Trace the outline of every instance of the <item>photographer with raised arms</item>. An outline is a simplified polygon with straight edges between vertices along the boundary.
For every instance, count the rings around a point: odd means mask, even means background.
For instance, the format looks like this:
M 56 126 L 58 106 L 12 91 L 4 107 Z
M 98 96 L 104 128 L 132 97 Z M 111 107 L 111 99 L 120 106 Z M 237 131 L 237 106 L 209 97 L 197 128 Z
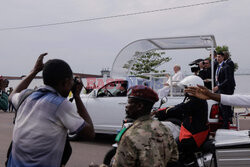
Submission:
M 92 121 L 87 111 L 80 98 L 80 94 L 83 84 L 79 81 L 73 93 L 77 110 L 72 103 L 67 100 L 67 97 L 74 84 L 73 75 L 71 68 L 65 61 L 57 59 L 50 60 L 43 64 L 43 60 L 47 53 L 44 53 L 39 56 L 33 70 L 27 75 L 10 95 L 9 99 L 15 107 L 18 107 L 23 96 L 28 92 L 27 88 L 31 82 L 40 71 L 43 71 L 43 78 L 44 86 L 33 92 L 28 96 L 24 100 L 18 108 L 13 133 L 12 149 L 10 149 L 9 159 L 8 157 L 7 167 L 25 166 L 54 167 L 59 167 L 65 165 L 70 155 L 64 153 L 65 149 L 66 139 L 68 130 L 72 133 L 76 133 L 85 138 L 92 139 L 95 135 Z M 62 155 L 68 155 L 66 157 Z

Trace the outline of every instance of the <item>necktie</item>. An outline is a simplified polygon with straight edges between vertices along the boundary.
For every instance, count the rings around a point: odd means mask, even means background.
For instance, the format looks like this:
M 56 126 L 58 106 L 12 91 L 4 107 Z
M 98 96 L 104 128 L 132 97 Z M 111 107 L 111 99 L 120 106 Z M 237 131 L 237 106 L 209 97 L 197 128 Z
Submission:
M 218 75 L 221 68 L 224 62 L 222 62 L 219 66 L 216 71 L 216 84 L 218 85 L 219 84 L 218 81 Z

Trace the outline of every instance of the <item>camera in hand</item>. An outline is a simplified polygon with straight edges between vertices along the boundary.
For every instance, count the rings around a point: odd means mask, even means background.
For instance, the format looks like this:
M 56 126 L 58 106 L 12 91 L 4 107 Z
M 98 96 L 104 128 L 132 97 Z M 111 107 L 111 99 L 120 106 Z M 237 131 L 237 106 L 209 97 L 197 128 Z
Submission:
M 72 97 L 68 100 L 71 102 L 73 102 L 74 98 L 74 96 L 76 89 L 77 85 L 80 84 L 79 77 L 74 77 L 74 78 L 73 82 L 74 81 L 73 85 L 71 89 L 72 94 L 73 92 L 73 97 Z
M 77 77 L 74 77 L 74 82 L 72 88 L 71 87 L 71 92 L 74 94 L 76 90 L 76 86 L 81 83 L 79 80 L 81 78 Z
M 203 62 L 204 65 L 203 59 L 197 59 L 195 60 L 190 63 L 189 64 L 190 68 L 191 66 L 191 72 L 194 73 L 198 72 L 200 70 L 199 65 L 200 62 Z

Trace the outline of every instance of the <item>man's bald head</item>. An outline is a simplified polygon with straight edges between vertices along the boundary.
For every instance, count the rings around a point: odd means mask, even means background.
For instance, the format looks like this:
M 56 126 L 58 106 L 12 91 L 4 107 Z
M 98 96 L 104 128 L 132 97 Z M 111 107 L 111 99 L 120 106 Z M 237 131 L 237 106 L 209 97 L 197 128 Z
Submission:
M 181 70 L 181 69 L 180 65 L 175 65 L 173 69 L 175 73 L 176 73 Z

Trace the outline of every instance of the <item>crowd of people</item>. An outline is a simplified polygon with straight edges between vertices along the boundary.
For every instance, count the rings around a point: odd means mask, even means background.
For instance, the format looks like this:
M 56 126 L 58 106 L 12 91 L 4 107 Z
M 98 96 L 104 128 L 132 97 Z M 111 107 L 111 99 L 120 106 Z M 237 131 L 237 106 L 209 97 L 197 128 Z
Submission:
M 234 92 L 236 84 L 235 82 L 234 73 L 235 66 L 233 61 L 232 61 L 230 57 L 230 53 L 227 51 L 221 51 L 217 53 L 215 51 L 214 54 L 214 62 L 213 66 L 214 68 L 214 74 L 211 73 L 211 57 L 206 59 L 199 62 L 199 69 L 197 75 L 203 79 L 205 87 L 211 90 L 216 93 L 220 93 L 230 95 L 232 95 Z M 229 128 L 229 124 L 232 123 L 233 111 L 232 107 L 228 105 L 225 105 L 221 103 L 219 103 L 219 108 L 223 123 L 222 128 L 228 129 Z M 210 80 L 212 79 L 211 75 L 213 75 L 214 81 Z M 214 87 L 212 87 L 212 82 L 214 82 Z
M 230 96 L 234 91 L 235 84 L 234 77 L 234 66 L 232 61 L 228 57 L 228 53 L 222 52 L 217 54 L 214 65 L 215 69 L 214 78 L 215 87 L 211 88 L 211 64 L 210 59 L 206 59 L 199 62 L 200 69 L 196 76 L 192 76 L 184 78 L 179 65 L 174 66 L 175 75 L 172 77 L 172 81 L 182 84 L 185 88 L 185 98 L 183 102 L 173 107 L 158 113 L 154 113 L 160 120 L 166 118 L 166 115 L 178 115 L 182 117 L 182 123 L 179 137 L 175 140 L 170 130 L 157 120 L 151 118 L 151 111 L 153 106 L 159 99 L 158 94 L 152 89 L 146 86 L 135 86 L 127 89 L 128 101 L 125 109 L 127 117 L 133 119 L 134 123 L 122 134 L 113 162 L 113 167 L 123 166 L 126 167 L 141 166 L 145 167 L 158 166 L 179 166 L 178 161 L 181 152 L 192 161 L 193 151 L 200 147 L 208 137 L 208 131 L 207 120 L 208 108 L 206 100 L 211 99 L 219 101 L 224 123 L 224 128 L 228 128 L 228 124 L 231 120 L 232 114 L 231 105 L 238 105 L 244 99 L 248 100 L 240 105 L 248 103 L 249 98 L 244 98 L 234 102 L 230 101 L 238 97 Z M 10 101 L 17 110 L 13 134 L 12 144 L 10 146 L 6 163 L 6 167 L 24 167 L 28 166 L 41 167 L 58 167 L 65 166 L 71 155 L 72 149 L 67 138 L 68 131 L 72 134 L 76 134 L 88 139 L 93 139 L 95 135 L 93 124 L 91 119 L 80 97 L 80 93 L 83 87 L 81 80 L 74 80 L 72 71 L 70 67 L 65 61 L 57 59 L 53 59 L 43 63 L 44 58 L 48 53 L 44 53 L 39 56 L 33 69 L 9 95 L 5 92 L 6 84 L 4 78 L 0 77 L 1 95 L 6 102 Z M 44 86 L 32 91 L 27 88 L 31 82 L 40 71 L 42 71 Z M 71 103 L 67 98 L 70 91 L 72 91 L 75 104 Z M 171 84 L 171 79 L 166 84 L 165 93 Z M 195 85 L 187 84 L 191 80 L 195 80 Z M 210 90 L 223 94 L 223 95 L 212 93 Z M 91 164 L 90 166 L 94 167 L 99 165 Z M 4 109 L 8 108 L 8 104 L 6 104 Z M 99 166 L 107 166 L 103 164 Z M 197 84 L 201 86 L 196 87 Z
M 72 71 L 70 67 L 65 61 L 57 59 L 52 59 L 43 64 L 43 60 L 47 53 L 44 53 L 39 56 L 35 65 L 31 71 L 12 92 L 9 96 L 8 99 L 14 106 L 17 109 L 12 142 L 9 148 L 8 157 L 6 163 L 6 167 L 24 167 L 28 166 L 45 167 L 58 167 L 65 166 L 71 154 L 71 148 L 70 144 L 67 140 L 67 132 L 80 135 L 84 138 L 93 139 L 95 135 L 92 121 L 80 97 L 80 93 L 83 86 L 81 80 L 74 81 Z M 135 120 L 134 124 L 128 129 L 121 139 L 115 158 L 113 166 L 166 166 L 170 163 L 178 160 L 178 151 L 176 143 L 169 129 L 158 121 L 151 118 L 150 113 L 153 105 L 158 100 L 158 96 L 156 92 L 150 88 L 145 86 L 136 86 L 128 89 L 128 103 L 126 106 L 126 112 L 127 116 Z M 27 89 L 31 82 L 40 71 L 42 71 L 44 86 L 34 90 Z M 72 91 L 76 107 L 67 98 L 70 91 Z
M 227 51 L 221 51 L 217 53 L 215 52 L 214 51 L 213 63 L 214 73 L 212 74 L 211 69 L 211 56 L 205 59 L 198 59 L 189 64 L 191 67 L 191 72 L 198 76 L 203 80 L 204 84 L 204 86 L 210 90 L 211 90 L 216 93 L 220 93 L 224 94 L 231 95 L 234 93 L 235 87 L 236 85 L 234 77 L 234 71 L 235 67 L 234 63 L 231 59 L 230 57 L 230 53 Z M 175 89 L 176 85 L 184 78 L 184 76 L 181 71 L 181 67 L 179 65 L 175 65 L 174 67 L 174 71 L 175 73 L 172 78 L 168 76 L 168 80 L 164 85 L 164 87 L 158 90 L 158 94 L 160 98 L 167 96 L 168 96 L 170 89 L 170 84 Z M 232 123 L 232 118 L 234 114 L 233 112 L 233 108 L 231 106 L 222 104 L 223 103 L 219 103 L 219 108 L 223 123 L 222 128 L 228 129 L 229 128 L 229 124 Z M 213 75 L 214 80 L 212 80 L 212 75 Z M 211 86 L 214 85 L 214 87 Z

